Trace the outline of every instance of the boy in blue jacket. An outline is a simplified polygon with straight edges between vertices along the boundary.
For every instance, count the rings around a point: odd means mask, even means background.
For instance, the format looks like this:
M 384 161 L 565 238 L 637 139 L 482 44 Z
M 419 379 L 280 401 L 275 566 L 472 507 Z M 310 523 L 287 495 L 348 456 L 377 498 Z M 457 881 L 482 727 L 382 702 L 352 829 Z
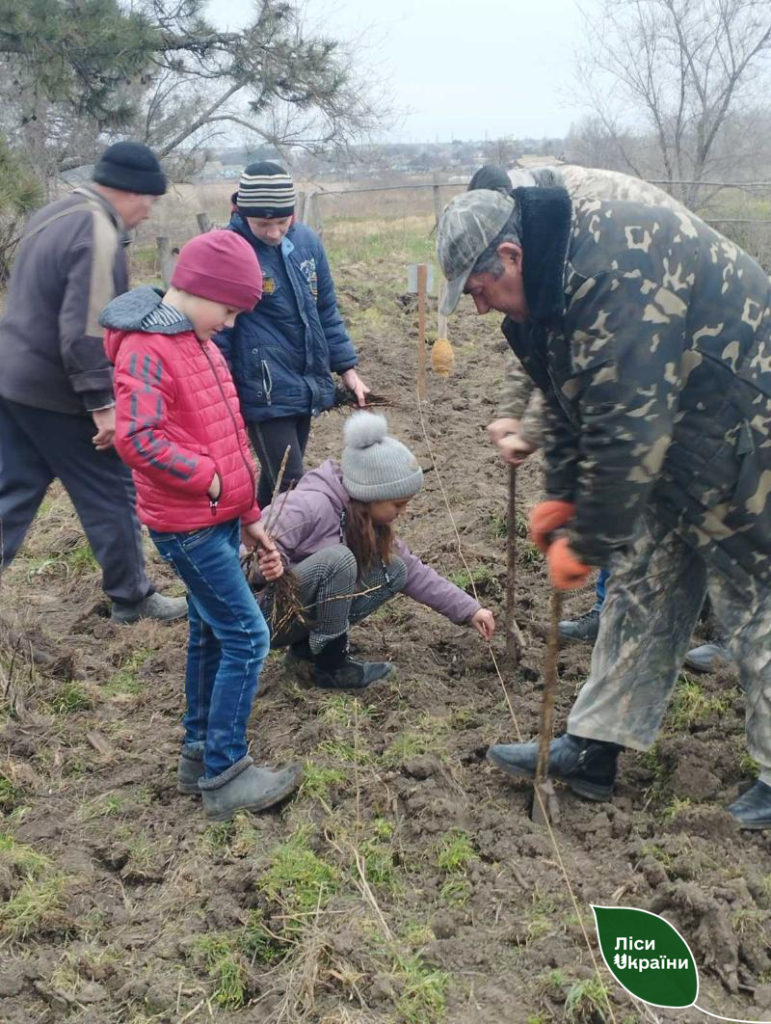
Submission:
M 334 404 L 333 372 L 337 372 L 362 407 L 369 389 L 356 373 L 357 355 L 342 321 L 327 258 L 319 238 L 309 227 L 294 220 L 295 190 L 291 176 L 275 162 L 258 162 L 247 165 L 240 180 L 229 227 L 252 244 L 263 272 L 263 298 L 253 310 L 239 315 L 234 327 L 220 333 L 214 339 L 229 361 L 240 400 L 241 411 L 261 467 L 257 500 L 262 508 L 270 503 L 284 451 L 289 444 L 290 453 L 282 484 L 284 490 L 303 475 L 303 458 L 313 417 Z

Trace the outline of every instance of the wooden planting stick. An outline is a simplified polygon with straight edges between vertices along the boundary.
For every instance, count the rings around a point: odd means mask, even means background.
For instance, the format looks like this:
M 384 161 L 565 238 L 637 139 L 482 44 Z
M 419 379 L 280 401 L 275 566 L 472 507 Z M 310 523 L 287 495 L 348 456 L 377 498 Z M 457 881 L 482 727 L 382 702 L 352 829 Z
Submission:
M 418 396 L 421 401 L 426 400 L 426 346 L 425 341 L 426 319 L 427 267 L 426 263 L 418 264 L 417 271 L 418 297 L 418 311 L 419 315 L 418 328 L 418 369 L 417 384 Z
M 273 496 L 271 500 L 271 511 L 267 522 L 263 524 L 266 533 L 269 533 L 271 525 L 276 518 L 276 502 L 277 498 L 280 494 L 283 479 L 291 449 L 291 445 L 287 445 L 281 462 L 273 491 Z
M 515 618 L 517 533 L 516 528 L 516 467 L 509 465 L 508 515 L 507 520 L 507 573 L 505 597 L 505 631 L 507 660 L 511 668 L 515 668 L 519 662 L 523 647 L 523 639 Z
M 557 800 L 551 779 L 548 777 L 549 753 L 553 732 L 554 709 L 558 685 L 557 664 L 559 645 L 559 632 L 558 625 L 562 616 L 562 593 L 556 589 L 552 591 L 551 604 L 550 626 L 544 662 L 543 679 L 543 692 L 539 738 L 539 752 L 536 771 L 531 819 L 536 823 L 557 822 L 559 817 Z

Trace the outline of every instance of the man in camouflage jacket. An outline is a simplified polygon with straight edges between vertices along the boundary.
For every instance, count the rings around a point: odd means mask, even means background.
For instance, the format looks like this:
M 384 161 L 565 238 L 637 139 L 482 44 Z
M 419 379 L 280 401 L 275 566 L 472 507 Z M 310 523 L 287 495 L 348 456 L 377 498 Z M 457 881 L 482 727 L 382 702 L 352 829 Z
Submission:
M 545 397 L 546 501 L 532 511 L 533 539 L 546 551 L 552 584 L 562 590 L 583 585 L 590 569 L 615 559 L 589 678 L 569 715 L 568 732 L 552 743 L 550 771 L 582 795 L 603 801 L 611 796 L 620 748 L 648 749 L 654 741 L 706 591 L 740 669 L 746 696 L 746 728 L 749 751 L 760 767 L 760 779 L 728 809 L 744 828 L 771 828 L 771 334 L 771 285 L 763 269 L 738 247 L 687 213 L 625 201 L 571 200 L 564 188 L 522 188 L 507 196 L 485 189 L 456 197 L 445 210 L 437 233 L 439 258 L 448 281 L 444 311 L 451 312 L 463 290 L 471 295 L 480 314 L 495 309 L 507 313 L 502 329 L 516 355 Z M 513 775 L 534 775 L 537 743 L 492 746 L 489 760 Z
M 646 181 L 620 172 L 565 164 L 508 171 L 494 165 L 484 165 L 473 176 L 467 188 L 491 188 L 508 194 L 514 187 L 528 186 L 547 187 L 565 187 L 574 203 L 579 200 L 628 200 L 651 206 L 662 206 L 695 220 L 695 215 L 666 192 Z M 497 417 L 487 427 L 488 434 L 505 462 L 518 467 L 535 451 L 543 446 L 543 394 L 511 351 L 507 359 Z M 559 630 L 562 638 L 574 641 L 594 643 L 598 633 L 600 613 L 604 602 L 609 572 L 603 567 L 597 579 L 596 600 L 588 611 L 574 619 L 560 621 Z M 700 671 L 708 671 L 727 661 L 727 651 L 717 636 L 713 642 L 705 643 L 687 652 L 684 661 L 686 667 Z

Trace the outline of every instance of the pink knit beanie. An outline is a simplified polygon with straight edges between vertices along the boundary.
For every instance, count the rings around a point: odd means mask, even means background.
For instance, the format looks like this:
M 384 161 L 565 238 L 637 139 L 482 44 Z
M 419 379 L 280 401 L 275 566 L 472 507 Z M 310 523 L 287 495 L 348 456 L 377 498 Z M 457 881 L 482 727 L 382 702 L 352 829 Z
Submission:
M 179 254 L 171 279 L 171 285 L 188 293 L 238 309 L 251 310 L 259 301 L 262 295 L 262 274 L 256 253 L 248 241 L 233 231 L 225 230 L 213 230 L 194 237 L 183 246 Z

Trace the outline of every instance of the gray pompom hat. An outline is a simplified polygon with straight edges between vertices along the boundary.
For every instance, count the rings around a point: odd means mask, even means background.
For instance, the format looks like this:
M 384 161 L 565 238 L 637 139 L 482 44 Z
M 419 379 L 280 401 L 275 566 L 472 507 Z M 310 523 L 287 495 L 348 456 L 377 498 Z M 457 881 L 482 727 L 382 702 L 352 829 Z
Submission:
M 388 434 L 388 425 L 384 416 L 361 411 L 351 415 L 346 422 L 344 429 L 344 447 L 341 461 L 344 486 L 351 497 L 362 502 L 394 500 L 411 498 L 422 488 L 423 474 L 417 459 L 406 446 Z

